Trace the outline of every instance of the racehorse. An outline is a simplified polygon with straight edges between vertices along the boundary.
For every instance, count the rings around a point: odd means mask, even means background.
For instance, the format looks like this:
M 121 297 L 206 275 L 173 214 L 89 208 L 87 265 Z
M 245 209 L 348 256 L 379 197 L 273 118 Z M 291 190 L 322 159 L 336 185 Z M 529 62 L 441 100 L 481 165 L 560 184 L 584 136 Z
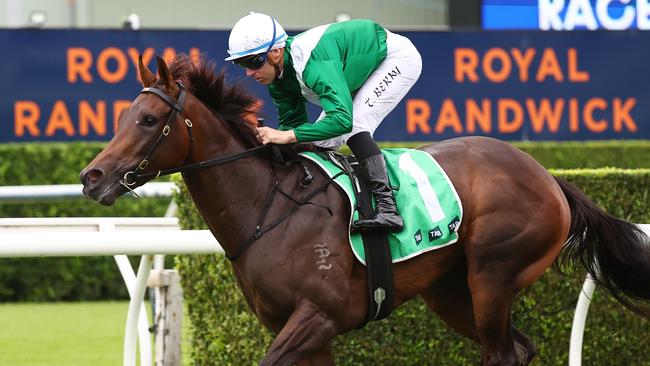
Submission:
M 84 195 L 104 205 L 111 205 L 117 197 L 159 175 L 180 170 L 191 195 L 206 224 L 230 257 L 238 283 L 253 312 L 268 329 L 277 334 L 260 365 L 334 365 L 331 344 L 332 338 L 364 324 L 368 307 L 366 269 L 353 255 L 348 241 L 350 206 L 324 175 L 314 174 L 314 182 L 305 188 L 298 183 L 305 173 L 300 164 L 279 164 L 257 140 L 255 127 L 256 99 L 239 84 L 225 83 L 225 72 L 215 73 L 212 62 L 178 56 L 169 67 L 157 57 L 158 78 L 140 60 L 138 69 L 143 90 L 119 119 L 119 128 L 111 141 L 80 174 Z M 395 307 L 418 296 L 451 328 L 481 345 L 481 365 L 528 365 L 537 352 L 533 342 L 511 324 L 511 311 L 516 294 L 539 278 L 551 264 L 565 263 L 585 267 L 599 285 L 639 315 L 648 316 L 647 301 L 650 297 L 650 251 L 647 237 L 634 225 L 605 213 L 572 185 L 551 175 L 531 157 L 499 139 L 466 136 L 421 147 L 441 164 L 456 188 L 464 209 L 458 243 L 394 264 Z M 317 269 L 322 261 L 314 247 L 329 249 L 328 270 Z M 312 204 L 296 205 L 307 200 Z

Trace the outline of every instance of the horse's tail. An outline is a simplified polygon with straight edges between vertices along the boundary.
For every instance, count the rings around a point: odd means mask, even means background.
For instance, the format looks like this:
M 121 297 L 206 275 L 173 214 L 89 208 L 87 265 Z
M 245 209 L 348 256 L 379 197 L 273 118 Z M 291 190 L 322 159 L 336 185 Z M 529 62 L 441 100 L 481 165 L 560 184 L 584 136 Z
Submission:
M 622 304 L 635 312 L 650 318 L 650 312 L 643 302 L 650 300 L 650 241 L 646 235 L 638 226 L 610 215 L 596 205 L 583 193 L 578 188 L 562 179 L 555 177 L 565 195 L 571 210 L 571 223 L 569 237 L 562 252 L 560 261 L 557 265 L 567 265 L 575 269 L 580 262 L 599 286 L 607 290 Z

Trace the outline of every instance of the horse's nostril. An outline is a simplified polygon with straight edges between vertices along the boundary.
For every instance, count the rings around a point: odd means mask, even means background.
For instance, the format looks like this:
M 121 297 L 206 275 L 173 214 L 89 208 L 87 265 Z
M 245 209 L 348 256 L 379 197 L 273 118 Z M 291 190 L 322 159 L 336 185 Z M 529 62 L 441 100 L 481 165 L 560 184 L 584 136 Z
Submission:
M 101 169 L 96 169 L 96 168 L 88 171 L 83 175 L 82 180 L 84 184 L 93 184 L 100 180 L 104 173 Z

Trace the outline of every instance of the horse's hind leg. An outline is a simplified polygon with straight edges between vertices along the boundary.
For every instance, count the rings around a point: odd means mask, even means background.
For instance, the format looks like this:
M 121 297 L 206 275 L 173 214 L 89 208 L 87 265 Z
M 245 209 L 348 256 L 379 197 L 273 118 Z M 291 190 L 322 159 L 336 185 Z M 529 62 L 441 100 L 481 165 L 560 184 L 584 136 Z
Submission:
M 474 306 L 467 279 L 467 264 L 465 258 L 462 258 L 441 278 L 434 283 L 426 292 L 421 295 L 427 304 L 446 324 L 459 333 L 470 339 L 483 344 L 478 332 L 474 315 Z M 529 338 L 511 325 L 509 311 L 504 334 L 511 333 L 511 338 L 514 342 L 514 351 L 509 359 L 515 358 L 513 365 L 528 365 L 537 353 L 536 348 Z M 485 362 L 491 357 L 483 355 L 484 364 L 491 364 Z M 505 360 L 494 363 L 500 365 L 509 363 Z
M 467 282 L 467 267 L 465 258 L 461 258 L 458 262 L 451 267 L 443 277 L 439 279 L 425 292 L 420 294 L 430 309 L 434 311 L 446 324 L 457 332 L 468 338 L 472 339 L 478 343 L 479 339 L 474 320 L 473 307 L 471 295 Z
M 503 234 L 483 230 L 483 241 L 469 242 L 466 248 L 468 263 L 468 282 L 472 297 L 475 322 L 481 345 L 482 365 L 486 366 L 499 365 L 527 365 L 536 353 L 535 347 L 528 337 L 512 327 L 511 320 L 512 306 L 517 293 L 542 275 L 557 253 L 554 246 L 544 244 L 552 241 L 544 237 L 534 225 L 534 229 L 526 228 L 509 238 L 503 238 Z M 520 252 L 526 247 L 526 255 Z M 490 242 L 499 244 L 485 244 Z
M 483 366 L 517 366 L 522 364 L 517 356 L 511 324 L 511 311 L 514 295 L 508 285 L 504 282 L 487 273 L 480 273 L 475 275 L 470 274 L 470 286 L 472 297 L 476 328 L 481 345 L 481 357 Z
M 514 327 L 512 327 L 513 335 L 514 335 L 516 351 L 521 361 L 525 359 L 526 363 L 523 363 L 523 365 L 528 365 L 533 359 L 537 354 L 537 348 L 529 337 Z

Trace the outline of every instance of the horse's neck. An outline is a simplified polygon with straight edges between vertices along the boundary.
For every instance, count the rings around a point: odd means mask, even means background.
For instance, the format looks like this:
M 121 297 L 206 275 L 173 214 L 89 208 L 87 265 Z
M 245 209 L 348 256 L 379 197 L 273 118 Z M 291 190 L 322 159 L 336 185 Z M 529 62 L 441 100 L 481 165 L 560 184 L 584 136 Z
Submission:
M 233 253 L 235 249 L 253 233 L 259 213 L 272 188 L 274 176 L 270 163 L 257 156 L 252 156 L 217 166 L 184 174 L 184 180 L 196 206 L 208 226 L 228 253 Z M 226 138 L 228 129 L 219 127 L 224 122 L 212 120 L 211 112 L 206 119 L 199 120 L 193 125 L 210 126 L 221 131 L 207 131 L 202 128 L 201 137 L 197 136 L 193 158 L 194 162 L 207 160 L 229 155 L 240 152 L 246 149 L 243 143 L 235 138 Z

